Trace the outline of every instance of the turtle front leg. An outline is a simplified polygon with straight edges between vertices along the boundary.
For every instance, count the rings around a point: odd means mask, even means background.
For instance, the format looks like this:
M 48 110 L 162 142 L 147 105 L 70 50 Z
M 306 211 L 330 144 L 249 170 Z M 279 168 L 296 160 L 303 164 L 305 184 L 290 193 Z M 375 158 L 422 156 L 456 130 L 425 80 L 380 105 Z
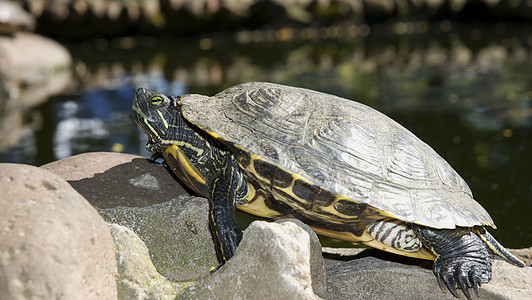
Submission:
M 242 231 L 237 227 L 235 219 L 235 212 L 236 204 L 233 189 L 230 183 L 230 178 L 223 176 L 219 176 L 213 180 L 210 200 L 210 215 L 209 222 L 216 246 L 216 250 L 218 258 L 222 265 L 230 259 L 234 254 L 242 238 Z
M 471 299 L 469 288 L 473 288 L 478 297 L 478 289 L 482 284 L 487 283 L 491 280 L 492 272 L 492 267 L 489 249 L 482 239 L 474 232 L 468 228 L 458 227 L 455 229 L 435 229 L 417 225 L 413 225 L 414 230 L 425 246 L 433 251 L 437 257 L 434 263 L 434 271 L 441 289 L 445 291 L 446 287 L 455 297 L 459 297 L 455 287 L 458 286 L 463 292 L 467 299 Z
M 248 184 L 236 162 L 232 156 L 227 156 L 217 176 L 212 179 L 210 186 L 210 216 L 209 220 L 214 239 L 219 260 L 222 265 L 230 259 L 234 254 L 242 238 L 242 232 L 237 226 L 235 219 L 235 211 L 237 201 L 245 197 L 248 192 Z

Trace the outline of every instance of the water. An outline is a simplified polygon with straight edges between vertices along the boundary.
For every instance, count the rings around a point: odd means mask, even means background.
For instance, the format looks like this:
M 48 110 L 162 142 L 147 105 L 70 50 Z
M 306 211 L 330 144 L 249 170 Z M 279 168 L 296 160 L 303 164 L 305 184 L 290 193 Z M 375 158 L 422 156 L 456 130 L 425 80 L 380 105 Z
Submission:
M 76 80 L 72 88 L 26 113 L 39 116 L 41 126 L 34 132 L 24 136 L 18 144 L 0 152 L 0 161 L 39 165 L 88 151 L 116 151 L 150 156 L 144 148 L 146 138 L 131 120 L 130 107 L 135 87 L 141 86 L 177 95 L 186 92 L 212 95 L 236 83 L 248 81 L 269 81 L 319 90 L 362 102 L 383 112 L 400 123 L 430 145 L 452 165 L 469 184 L 476 198 L 490 213 L 499 228 L 490 232 L 508 248 L 532 247 L 532 226 L 529 218 L 532 207 L 532 137 L 530 131 L 532 123 L 532 57 L 530 48 L 531 38 L 525 35 L 492 37 L 488 32 L 472 40 L 466 32 L 417 37 L 387 36 L 383 38 L 371 35 L 364 38 L 278 41 L 265 39 L 258 43 L 227 36 L 209 36 L 187 40 L 144 38 L 89 42 L 79 45 L 66 45 L 74 56 Z

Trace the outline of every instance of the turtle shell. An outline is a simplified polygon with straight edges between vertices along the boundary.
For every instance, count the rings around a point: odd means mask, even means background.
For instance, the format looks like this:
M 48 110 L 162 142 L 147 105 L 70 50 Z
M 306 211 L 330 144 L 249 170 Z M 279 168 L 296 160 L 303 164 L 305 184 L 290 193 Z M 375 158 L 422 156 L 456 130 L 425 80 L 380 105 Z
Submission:
M 185 118 L 220 141 L 244 151 L 233 151 L 237 159 L 243 154 L 256 157 L 312 184 L 348 199 L 367 204 L 395 218 L 408 222 L 438 228 L 452 229 L 457 226 L 468 227 L 479 225 L 495 226 L 489 214 L 475 201 L 467 184 L 448 163 L 429 146 L 396 122 L 378 111 L 354 101 L 315 91 L 269 83 L 256 82 L 238 85 L 223 91 L 212 97 L 197 95 L 186 95 L 181 98 L 182 112 Z

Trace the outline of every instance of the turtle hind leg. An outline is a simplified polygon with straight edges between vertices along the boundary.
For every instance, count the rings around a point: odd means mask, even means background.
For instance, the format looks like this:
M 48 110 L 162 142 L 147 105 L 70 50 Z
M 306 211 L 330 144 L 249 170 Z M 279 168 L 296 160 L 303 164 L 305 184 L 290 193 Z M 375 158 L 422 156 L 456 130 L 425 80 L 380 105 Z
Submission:
M 413 230 L 405 222 L 395 219 L 383 219 L 385 220 L 378 221 L 370 225 L 365 231 L 374 239 L 397 250 L 410 253 L 418 252 L 422 246 L 420 241 Z
M 482 284 L 487 283 L 491 280 L 492 271 L 492 267 L 490 255 L 488 247 L 480 237 L 468 228 L 457 227 L 456 229 L 435 229 L 422 226 L 414 225 L 413 229 L 426 247 L 432 250 L 437 256 L 434 263 L 434 271 L 441 289 L 444 291 L 448 289 L 455 297 L 459 297 L 455 287 L 460 288 L 463 292 L 467 299 L 471 299 L 469 289 L 473 288 L 478 297 L 478 289 Z
M 505 248 L 484 228 L 479 229 L 475 231 L 480 237 L 488 246 L 491 252 L 499 256 L 509 263 L 519 267 L 525 267 L 525 263 L 511 253 Z

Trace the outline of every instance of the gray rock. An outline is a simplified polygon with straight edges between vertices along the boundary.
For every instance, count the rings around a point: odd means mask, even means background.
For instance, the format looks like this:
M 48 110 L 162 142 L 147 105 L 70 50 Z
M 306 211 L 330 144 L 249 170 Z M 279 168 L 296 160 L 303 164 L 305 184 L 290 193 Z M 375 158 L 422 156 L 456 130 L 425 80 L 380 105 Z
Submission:
M 271 223 L 260 221 L 255 221 L 245 230 L 243 238 L 234 256 L 223 266 L 214 273 L 204 277 L 178 295 L 176 299 L 318 299 L 317 294 L 324 282 L 315 282 L 323 276 L 318 275 L 312 276 L 311 269 L 319 273 L 324 261 L 321 257 L 321 247 L 317 241 L 316 235 L 305 225 L 298 221 Z
M 71 71 L 72 59 L 68 51 L 60 44 L 48 38 L 27 32 L 18 32 L 11 36 L 0 36 L 0 136 L 0 149 L 15 145 L 24 136 L 43 125 L 38 123 L 41 119 L 25 114 L 27 109 L 43 102 L 53 95 L 63 92 L 71 81 Z
M 188 193 L 171 174 L 166 168 L 143 157 L 134 155 L 104 152 L 92 152 L 78 155 L 44 165 L 40 167 L 57 174 L 65 179 L 94 206 L 100 209 L 100 213 L 108 222 L 120 224 L 133 230 L 146 244 L 157 270 L 162 274 L 176 280 L 191 280 L 196 279 L 207 273 L 210 268 L 218 265 L 215 251 L 208 225 L 208 203 L 206 199 L 191 197 L 177 197 Z
M 180 283 L 171 281 L 158 273 L 150 258 L 148 249 L 142 240 L 131 230 L 125 227 L 115 224 L 109 224 L 109 227 L 115 241 L 116 249 L 116 255 L 118 263 L 118 277 L 117 281 L 118 293 L 118 299 L 174 299 L 175 295 L 182 290 L 194 282 L 188 282 Z
M 310 257 L 309 261 L 311 269 L 311 276 L 312 288 L 315 294 L 321 296 L 325 295 L 326 291 L 326 282 L 324 264 L 324 258 L 322 254 L 322 249 L 320 241 L 316 234 L 309 226 L 305 224 L 301 221 L 297 219 L 281 219 L 275 222 L 281 224 L 285 222 L 291 222 L 296 224 L 308 234 L 310 238 Z
M 498 259 L 493 262 L 493 276 L 490 283 L 483 285 L 481 289 L 482 290 L 481 295 L 486 295 L 485 299 L 510 299 L 515 300 L 517 299 L 528 300 L 532 299 L 532 267 L 519 268 L 509 264 L 501 260 Z
M 328 299 L 445 299 L 453 299 L 453 296 L 448 293 L 442 294 L 435 278 L 430 269 L 400 262 L 396 262 L 376 257 L 369 256 L 365 257 L 363 256 L 347 262 L 335 264 L 330 264 L 326 266 Z M 363 251 L 376 254 L 377 257 L 382 254 L 375 251 Z
M 92 206 L 64 180 L 56 175 L 36 167 L 18 164 L 0 164 L 0 255 L 0 299 L 117 299 L 116 278 L 117 268 L 113 240 L 107 225 Z
M 110 208 L 119 206 L 134 207 L 142 207 L 165 202 L 180 195 L 188 195 L 188 193 L 170 173 L 160 164 L 149 161 L 147 158 L 135 155 L 106 152 L 91 152 L 77 155 L 41 166 L 41 168 L 48 170 L 62 177 L 66 180 L 93 205 L 98 208 Z
M 35 34 L 27 32 L 19 32 L 12 36 L 0 36 L 0 61 L 3 63 L 1 68 L 9 68 L 9 72 L 5 74 L 1 79 L 7 82 L 5 86 L 10 88 L 9 95 L 14 98 L 20 107 L 31 107 L 41 103 L 47 99 L 52 95 L 59 93 L 65 90 L 71 79 L 71 75 L 70 71 L 72 64 L 72 58 L 68 50 L 58 43 L 51 39 Z
M 440 290 L 436 278 L 431 270 L 432 262 L 418 260 L 386 253 L 376 250 L 365 250 L 354 259 L 350 261 L 326 265 L 328 299 L 446 299 L 456 299 L 448 292 L 444 293 Z M 499 260 L 494 260 L 492 281 L 488 284 L 483 285 L 480 289 L 480 299 L 529 299 L 532 294 L 532 268 L 519 268 Z
M 35 17 L 24 10 L 20 4 L 14 1 L 10 1 L 0 0 L 0 35 L 9 35 L 21 30 L 33 31 L 35 25 Z
M 187 196 L 180 196 L 167 202 L 139 208 L 133 207 L 120 207 L 98 210 L 107 222 L 119 224 L 133 230 L 145 243 L 150 250 L 150 255 L 158 271 L 162 274 L 178 281 L 195 280 L 208 273 L 211 268 L 219 265 L 208 223 L 208 201 L 202 198 Z

